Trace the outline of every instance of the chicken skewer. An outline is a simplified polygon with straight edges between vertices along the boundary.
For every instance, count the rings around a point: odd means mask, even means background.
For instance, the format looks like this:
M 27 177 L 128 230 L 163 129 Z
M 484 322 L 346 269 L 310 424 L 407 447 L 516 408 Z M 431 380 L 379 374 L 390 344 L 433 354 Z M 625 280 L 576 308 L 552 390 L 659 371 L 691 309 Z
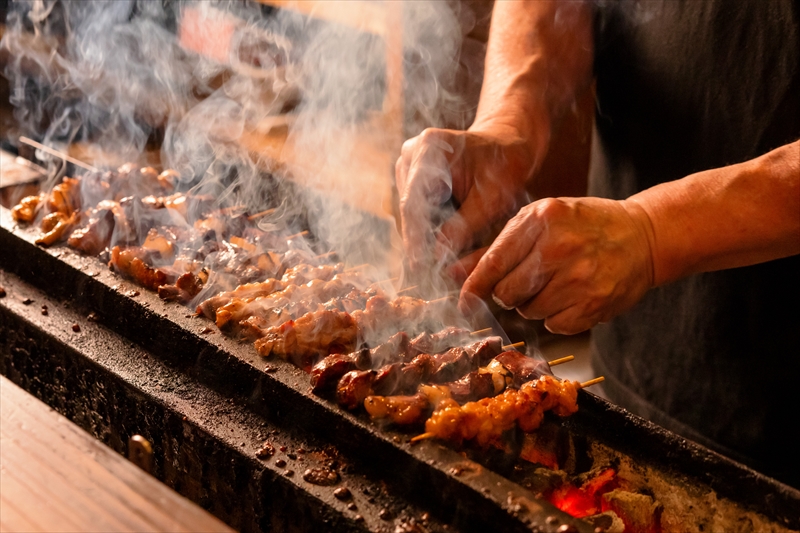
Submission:
M 582 383 L 574 381 L 560 381 L 555 377 L 544 375 L 533 381 L 525 383 L 518 389 L 509 389 L 497 396 L 461 405 L 450 398 L 440 397 L 433 414 L 425 423 L 426 432 L 413 438 L 412 442 L 432 438 L 436 438 L 458 444 L 464 441 L 475 441 L 480 447 L 486 447 L 489 443 L 499 440 L 502 434 L 516 425 L 524 432 L 532 432 L 541 425 L 546 411 L 551 411 L 559 417 L 566 417 L 577 411 L 577 391 L 603 381 L 601 377 Z
M 453 380 L 442 382 L 437 390 L 459 403 L 463 403 L 497 395 L 512 386 L 516 387 L 550 373 L 549 365 L 544 361 L 531 358 L 517 351 L 512 350 L 506 351 L 498 350 L 493 353 L 485 351 L 484 355 L 495 355 L 490 359 L 484 358 L 481 367 L 454 375 Z M 422 422 L 422 417 L 437 402 L 431 403 L 427 393 L 436 391 L 424 385 L 412 396 L 390 396 L 386 397 L 374 395 L 364 398 L 364 406 L 373 419 L 386 419 L 400 425 Z M 412 411 L 416 413 L 416 418 L 411 416 Z M 409 406 L 417 406 L 410 410 Z

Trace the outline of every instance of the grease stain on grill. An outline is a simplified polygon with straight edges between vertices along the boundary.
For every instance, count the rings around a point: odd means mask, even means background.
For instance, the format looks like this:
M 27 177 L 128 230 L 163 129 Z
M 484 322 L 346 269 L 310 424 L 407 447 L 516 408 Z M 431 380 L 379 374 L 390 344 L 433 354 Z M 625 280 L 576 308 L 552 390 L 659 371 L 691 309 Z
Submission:
M 333 494 L 338 500 L 345 501 L 351 499 L 352 495 L 350 491 L 347 487 L 341 487 L 334 490 Z M 356 504 L 352 504 L 353 506 Z
M 49 312 L 48 311 L 48 306 L 46 305 L 42 305 L 41 308 L 41 314 L 44 316 L 48 316 Z
M 2 286 L 0 286 L 0 298 L 2 298 L 6 297 L 7 293 L 4 287 Z
M 356 511 L 358 508 L 356 504 L 352 502 L 347 505 L 347 509 L 351 511 Z
M 125 295 L 129 297 L 136 297 L 140 295 L 141 294 L 140 291 L 133 289 L 126 292 Z
M 286 466 L 286 461 L 282 459 L 279 459 L 275 461 L 275 465 L 280 468 L 282 468 Z
M 91 322 L 97 322 L 98 320 L 98 316 L 96 313 L 92 312 L 90 312 L 87 316 L 87 320 Z
M 213 329 L 209 327 L 204 327 L 200 332 L 201 335 L 204 335 L 213 333 Z
M 255 454 L 257 458 L 262 459 L 267 459 L 273 456 L 275 452 L 275 450 L 271 443 L 267 441 L 265 441 L 262 446 L 259 450 L 257 450 Z
M 80 325 L 76 323 L 72 325 L 72 330 L 77 333 L 81 331 Z
M 393 513 L 388 509 L 386 508 L 382 508 L 379 513 L 379 517 L 381 520 L 388 521 L 394 518 L 394 513 Z
M 312 484 L 323 486 L 331 486 L 337 484 L 340 480 L 339 474 L 334 470 L 326 468 L 308 468 L 303 474 L 303 479 Z
M 286 477 L 290 477 L 294 476 L 294 472 L 295 473 L 293 470 L 289 469 L 284 472 L 284 474 Z
M 29 298 L 25 298 L 20 302 L 24 305 L 29 305 L 34 302 L 33 301 L 33 300 Z
M 272 373 L 277 372 L 277 368 L 273 366 L 269 365 L 267 365 L 264 367 L 264 371 L 267 373 Z

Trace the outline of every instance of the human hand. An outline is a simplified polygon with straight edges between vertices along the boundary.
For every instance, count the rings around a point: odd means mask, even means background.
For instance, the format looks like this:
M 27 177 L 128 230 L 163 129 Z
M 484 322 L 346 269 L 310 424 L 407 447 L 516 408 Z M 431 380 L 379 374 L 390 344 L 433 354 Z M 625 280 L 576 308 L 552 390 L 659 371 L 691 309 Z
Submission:
M 631 308 L 653 285 L 652 230 L 648 216 L 637 203 L 596 198 L 547 198 L 528 205 L 512 218 L 494 242 L 478 261 L 463 286 L 459 306 L 463 312 L 469 312 L 470 302 L 474 296 L 484 299 L 492 296 L 499 305 L 507 309 L 516 308 L 523 317 L 530 319 L 544 319 L 546 328 L 554 333 L 573 334 L 586 330 Z
M 457 255 L 484 237 L 494 224 L 508 218 L 526 201 L 525 185 L 537 165 L 529 143 L 511 127 L 491 126 L 478 131 L 459 131 L 430 128 L 405 143 L 396 165 L 396 180 L 399 193 L 403 243 L 412 269 L 425 265 L 432 252 L 438 261 L 449 252 Z M 445 220 L 437 230 L 436 224 L 442 215 L 442 204 L 452 196 L 459 205 L 457 212 Z

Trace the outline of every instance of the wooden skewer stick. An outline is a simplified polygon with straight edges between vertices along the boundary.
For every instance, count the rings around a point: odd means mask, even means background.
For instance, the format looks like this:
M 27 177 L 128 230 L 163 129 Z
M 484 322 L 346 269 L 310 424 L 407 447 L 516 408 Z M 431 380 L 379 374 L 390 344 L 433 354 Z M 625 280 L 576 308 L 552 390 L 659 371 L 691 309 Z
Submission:
M 368 263 L 363 263 L 365 264 L 362 264 L 347 268 L 343 271 L 348 272 L 364 268 L 370 266 Z
M 604 376 L 600 376 L 600 377 L 595 378 L 579 384 L 581 389 L 597 384 L 605 380 Z
M 405 292 L 411 291 L 418 288 L 417 284 L 413 286 L 411 286 L 398 290 L 397 293 L 398 294 Z
M 558 365 L 569 362 L 575 359 L 574 355 L 569 355 L 564 357 L 553 360 L 548 362 L 548 365 L 552 367 Z
M 234 212 L 235 211 L 240 210 L 247 209 L 247 206 L 243 205 L 234 205 L 236 206 L 231 206 L 223 208 L 218 209 L 215 213 L 222 215 L 226 215 Z
M 450 296 L 446 296 L 437 299 L 428 301 L 427 303 L 430 304 L 438 303 L 446 301 L 450 299 L 452 297 Z
M 337 254 L 336 253 L 335 251 L 331 251 L 329 252 L 328 252 L 315 256 L 316 259 L 320 259 L 328 257 L 331 257 Z
M 273 209 L 268 209 L 264 211 L 250 215 L 246 218 L 250 221 L 252 221 L 265 216 L 272 214 L 276 211 L 276 208 L 271 208 Z
M 385 279 L 386 280 L 377 281 L 371 284 L 371 286 L 384 284 L 385 283 L 392 283 L 396 282 L 400 279 L 396 277 L 395 278 Z
M 492 327 L 487 327 L 489 328 L 485 328 L 471 332 L 470 335 L 473 336 L 477 336 L 482 335 L 486 333 L 488 333 L 492 331 Z
M 57 150 L 41 144 L 31 139 L 24 136 L 20 136 L 19 141 L 29 145 L 51 155 L 62 159 L 79 167 L 92 172 L 99 172 L 98 169 Z
M 520 348 L 524 346 L 525 342 L 523 340 L 519 342 L 508 345 L 503 346 L 502 349 L 507 351 L 508 350 Z
M 286 238 L 287 241 L 290 240 L 301 237 L 305 237 L 310 233 L 306 230 L 295 234 L 291 235 L 287 237 Z
M 410 442 L 413 443 L 423 440 L 433 438 L 436 436 L 435 434 L 430 432 L 426 432 L 426 433 L 421 434 L 414 437 L 410 439 Z

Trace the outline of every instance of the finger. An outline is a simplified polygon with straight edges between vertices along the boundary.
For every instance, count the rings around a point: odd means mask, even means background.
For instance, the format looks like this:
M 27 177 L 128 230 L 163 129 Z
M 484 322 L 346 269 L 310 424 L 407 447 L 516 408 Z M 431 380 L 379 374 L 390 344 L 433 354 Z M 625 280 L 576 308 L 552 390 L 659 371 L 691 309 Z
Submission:
M 478 234 L 485 230 L 493 221 L 493 217 L 487 208 L 485 201 L 476 192 L 468 195 L 456 213 L 445 221 L 436 236 L 437 244 L 435 254 L 437 260 L 441 260 L 448 252 L 457 256 L 475 242 Z
M 506 309 L 511 309 L 523 305 L 537 295 L 552 279 L 553 271 L 542 263 L 542 255 L 538 246 L 534 246 L 530 253 L 505 277 L 497 283 L 492 294 L 493 298 L 498 305 Z
M 447 266 L 446 272 L 450 278 L 460 285 L 463 284 L 466 279 L 474 269 L 481 257 L 485 254 L 489 247 L 487 246 L 474 251 L 466 255 L 448 267 Z
M 574 335 L 590 329 L 599 323 L 599 319 L 595 316 L 585 316 L 581 311 L 580 306 L 574 305 L 555 314 L 546 318 L 544 322 L 545 328 L 552 333 L 566 335 Z
M 518 215 L 511 220 L 478 263 L 463 285 L 459 305 L 463 312 L 468 312 L 469 308 L 463 296 L 468 293 L 484 299 L 489 297 L 497 283 L 512 271 L 532 250 L 536 240 L 541 232 L 541 225 L 526 214 L 522 216 Z
M 403 224 L 403 242 L 412 265 L 420 263 L 425 252 L 433 243 L 433 232 L 432 215 L 451 194 L 451 178 L 449 170 L 450 163 L 446 156 L 447 152 L 437 145 L 427 145 L 419 142 L 414 153 L 411 157 L 407 168 L 401 168 L 401 178 L 405 184 L 405 189 L 401 192 L 400 207 Z

